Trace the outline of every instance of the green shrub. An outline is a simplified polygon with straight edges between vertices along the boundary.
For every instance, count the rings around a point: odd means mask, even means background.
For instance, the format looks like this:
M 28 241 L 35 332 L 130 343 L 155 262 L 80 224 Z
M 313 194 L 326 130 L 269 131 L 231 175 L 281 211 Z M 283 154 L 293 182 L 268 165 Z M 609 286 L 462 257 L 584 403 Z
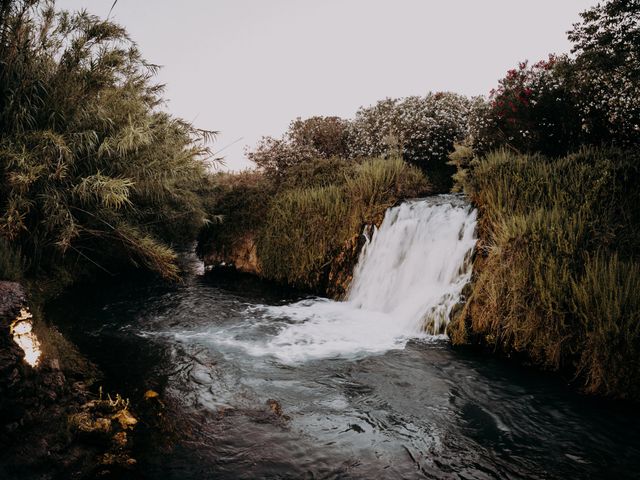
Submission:
M 426 172 L 436 190 L 442 192 L 449 191 L 452 184 L 451 177 L 455 171 L 447 163 L 448 155 L 454 150 L 454 143 L 463 140 L 468 134 L 468 121 L 472 102 L 464 96 L 448 92 L 428 93 L 425 97 L 414 96 L 398 99 L 387 98 L 369 107 L 359 109 L 349 128 L 349 152 L 352 157 L 391 157 L 398 155 L 411 164 L 416 165 Z
M 364 223 L 379 223 L 387 208 L 394 205 L 399 199 L 414 197 L 427 194 L 430 188 L 425 176 L 417 167 L 409 165 L 400 158 L 392 158 L 388 159 L 373 159 L 367 160 L 355 167 L 352 174 L 346 177 L 346 194 L 353 209 L 352 217 L 359 228 Z
M 584 145 L 613 145 L 628 148 L 637 148 L 640 143 L 640 2 L 636 0 L 610 0 L 598 4 L 581 13 L 581 21 L 574 25 L 568 36 L 573 45 L 572 55 L 551 56 L 546 60 L 530 65 L 525 61 L 509 71 L 490 95 L 489 102 L 476 102 L 471 110 L 469 128 L 473 145 L 478 155 L 482 155 L 493 149 L 506 146 L 520 153 L 540 152 L 552 156 L 565 155 Z
M 640 215 L 637 208 L 640 192 L 635 186 L 640 180 L 640 154 L 614 149 L 585 150 L 557 160 L 539 156 L 518 156 L 504 151 L 496 152 L 477 164 L 467 177 L 465 188 L 480 210 L 480 255 L 477 261 L 473 291 L 466 305 L 466 315 L 458 318 L 451 328 L 453 340 L 459 343 L 475 334 L 504 351 L 524 352 L 537 362 L 555 369 L 561 368 L 572 371 L 582 379 L 587 390 L 620 396 L 636 396 L 640 393 L 633 383 L 640 373 L 639 326 L 640 304 L 633 292 L 639 282 L 638 257 L 640 249 Z
M 278 186 L 280 190 L 289 189 L 326 186 L 343 184 L 347 175 L 355 168 L 359 161 L 337 157 L 331 157 L 327 158 L 317 157 L 307 161 L 299 163 L 290 167 L 283 175 L 280 183 Z
M 635 260 L 621 260 L 615 254 L 608 257 L 597 255 L 590 257 L 585 263 L 583 275 L 571 283 L 572 312 L 581 328 L 586 332 L 585 345 L 579 356 L 578 371 L 584 372 L 588 389 L 593 392 L 627 396 L 633 398 L 640 398 L 640 386 L 638 382 L 638 372 L 640 372 L 640 294 L 640 263 Z

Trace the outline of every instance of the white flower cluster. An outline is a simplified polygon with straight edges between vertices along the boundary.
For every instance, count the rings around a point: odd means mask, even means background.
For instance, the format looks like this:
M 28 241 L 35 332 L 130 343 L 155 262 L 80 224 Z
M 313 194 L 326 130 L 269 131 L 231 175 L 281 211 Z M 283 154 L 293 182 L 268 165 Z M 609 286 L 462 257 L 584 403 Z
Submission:
M 462 140 L 468 135 L 468 120 L 471 103 L 466 97 L 452 93 L 430 93 L 424 97 L 413 96 L 402 99 L 385 99 L 370 107 L 360 109 L 350 124 L 348 137 L 349 151 L 352 157 L 367 157 L 385 155 L 396 152 L 402 154 L 403 158 L 414 163 L 422 163 L 434 159 L 445 159 L 453 149 L 453 143 Z
M 638 74 L 627 65 L 606 71 L 579 71 L 579 81 L 584 87 L 584 91 L 588 95 L 580 95 L 578 105 L 581 114 L 584 119 L 583 129 L 587 134 L 599 127 L 592 119 L 599 119 L 608 131 L 608 135 L 622 143 L 628 143 L 638 139 L 640 132 L 640 84 L 638 80 Z M 630 63 L 635 64 L 635 68 L 640 69 L 640 61 L 636 59 L 630 59 Z
M 574 47 L 577 83 L 576 90 L 578 107 L 583 120 L 583 131 L 588 135 L 600 136 L 604 140 L 619 144 L 636 145 L 640 142 L 640 0 L 611 0 L 595 6 L 581 14 L 582 22 L 575 24 L 569 34 L 569 39 L 575 43 Z

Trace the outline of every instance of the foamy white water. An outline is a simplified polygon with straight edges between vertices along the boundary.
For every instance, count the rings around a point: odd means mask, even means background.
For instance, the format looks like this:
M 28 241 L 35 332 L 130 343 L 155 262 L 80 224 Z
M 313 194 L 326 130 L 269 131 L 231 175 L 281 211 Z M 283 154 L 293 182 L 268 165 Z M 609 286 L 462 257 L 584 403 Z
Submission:
M 409 201 L 388 210 L 380 227 L 362 251 L 347 300 L 340 302 L 323 299 L 312 299 L 281 307 L 257 307 L 250 309 L 248 324 L 213 334 L 217 342 L 241 347 L 253 355 L 272 355 L 285 362 L 296 362 L 312 359 L 380 352 L 404 347 L 409 339 L 418 337 L 438 339 L 445 334 L 451 310 L 459 300 L 461 292 L 471 275 L 471 253 L 475 245 L 476 211 L 458 196 L 445 195 L 419 200 Z M 271 322 L 279 327 L 274 335 L 253 335 L 248 331 L 263 328 L 265 322 Z

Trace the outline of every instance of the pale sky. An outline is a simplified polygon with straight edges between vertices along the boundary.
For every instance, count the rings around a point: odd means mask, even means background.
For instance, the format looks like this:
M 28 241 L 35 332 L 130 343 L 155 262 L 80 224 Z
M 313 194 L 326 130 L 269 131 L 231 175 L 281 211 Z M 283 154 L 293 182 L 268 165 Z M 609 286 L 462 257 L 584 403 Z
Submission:
M 570 48 L 565 32 L 579 19 L 578 13 L 596 4 L 597 0 L 173 0 L 119 0 L 110 17 L 127 28 L 148 61 L 164 66 L 157 79 L 166 85 L 167 110 L 204 128 L 221 131 L 213 150 L 221 149 L 229 170 L 252 166 L 244 157 L 244 145 L 253 146 L 262 135 L 280 136 L 294 118 L 318 115 L 337 115 L 350 119 L 361 105 L 368 106 L 383 98 L 425 94 L 429 91 L 453 91 L 468 95 L 486 94 L 509 69 L 526 59 L 537 61 L 552 53 L 568 52 Z M 57 7 L 73 10 L 85 9 L 102 17 L 107 15 L 114 0 L 57 0 Z

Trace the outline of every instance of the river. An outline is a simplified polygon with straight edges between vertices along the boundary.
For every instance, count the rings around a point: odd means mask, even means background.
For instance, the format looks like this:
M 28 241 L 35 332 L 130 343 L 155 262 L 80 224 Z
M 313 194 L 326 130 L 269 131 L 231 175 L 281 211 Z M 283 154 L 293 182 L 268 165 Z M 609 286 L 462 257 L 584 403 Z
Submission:
M 387 274 L 367 270 L 361 261 L 349 303 L 310 297 L 240 275 L 205 273 L 194 255 L 185 255 L 187 274 L 180 285 L 129 278 L 103 285 L 75 289 L 48 307 L 47 315 L 105 373 L 104 388 L 131 398 L 134 405 L 144 409 L 143 395 L 148 389 L 159 392 L 167 423 L 174 425 L 162 443 L 153 433 L 139 438 L 135 452 L 144 477 L 157 479 L 352 478 L 356 479 L 435 478 L 485 479 L 498 478 L 636 478 L 640 468 L 639 418 L 631 406 L 582 396 L 568 388 L 564 379 L 464 349 L 452 349 L 442 332 L 443 304 L 449 309 L 470 274 L 466 267 L 475 213 L 453 202 L 453 208 L 435 208 L 446 217 L 429 219 L 451 226 L 452 241 L 442 232 L 430 240 L 422 235 L 430 225 L 407 222 L 403 215 L 426 217 L 434 210 L 398 211 L 393 224 L 398 232 L 376 235 L 363 256 L 385 256 Z M 416 294 L 408 286 L 424 280 L 438 299 L 411 303 Z M 412 258 L 418 245 L 429 246 L 421 254 L 433 275 Z M 428 310 L 433 320 L 418 327 L 414 320 Z M 358 278 L 376 279 L 368 287 L 358 284 Z M 389 252 L 389 242 L 404 245 Z M 399 267 L 407 258 L 409 267 Z

